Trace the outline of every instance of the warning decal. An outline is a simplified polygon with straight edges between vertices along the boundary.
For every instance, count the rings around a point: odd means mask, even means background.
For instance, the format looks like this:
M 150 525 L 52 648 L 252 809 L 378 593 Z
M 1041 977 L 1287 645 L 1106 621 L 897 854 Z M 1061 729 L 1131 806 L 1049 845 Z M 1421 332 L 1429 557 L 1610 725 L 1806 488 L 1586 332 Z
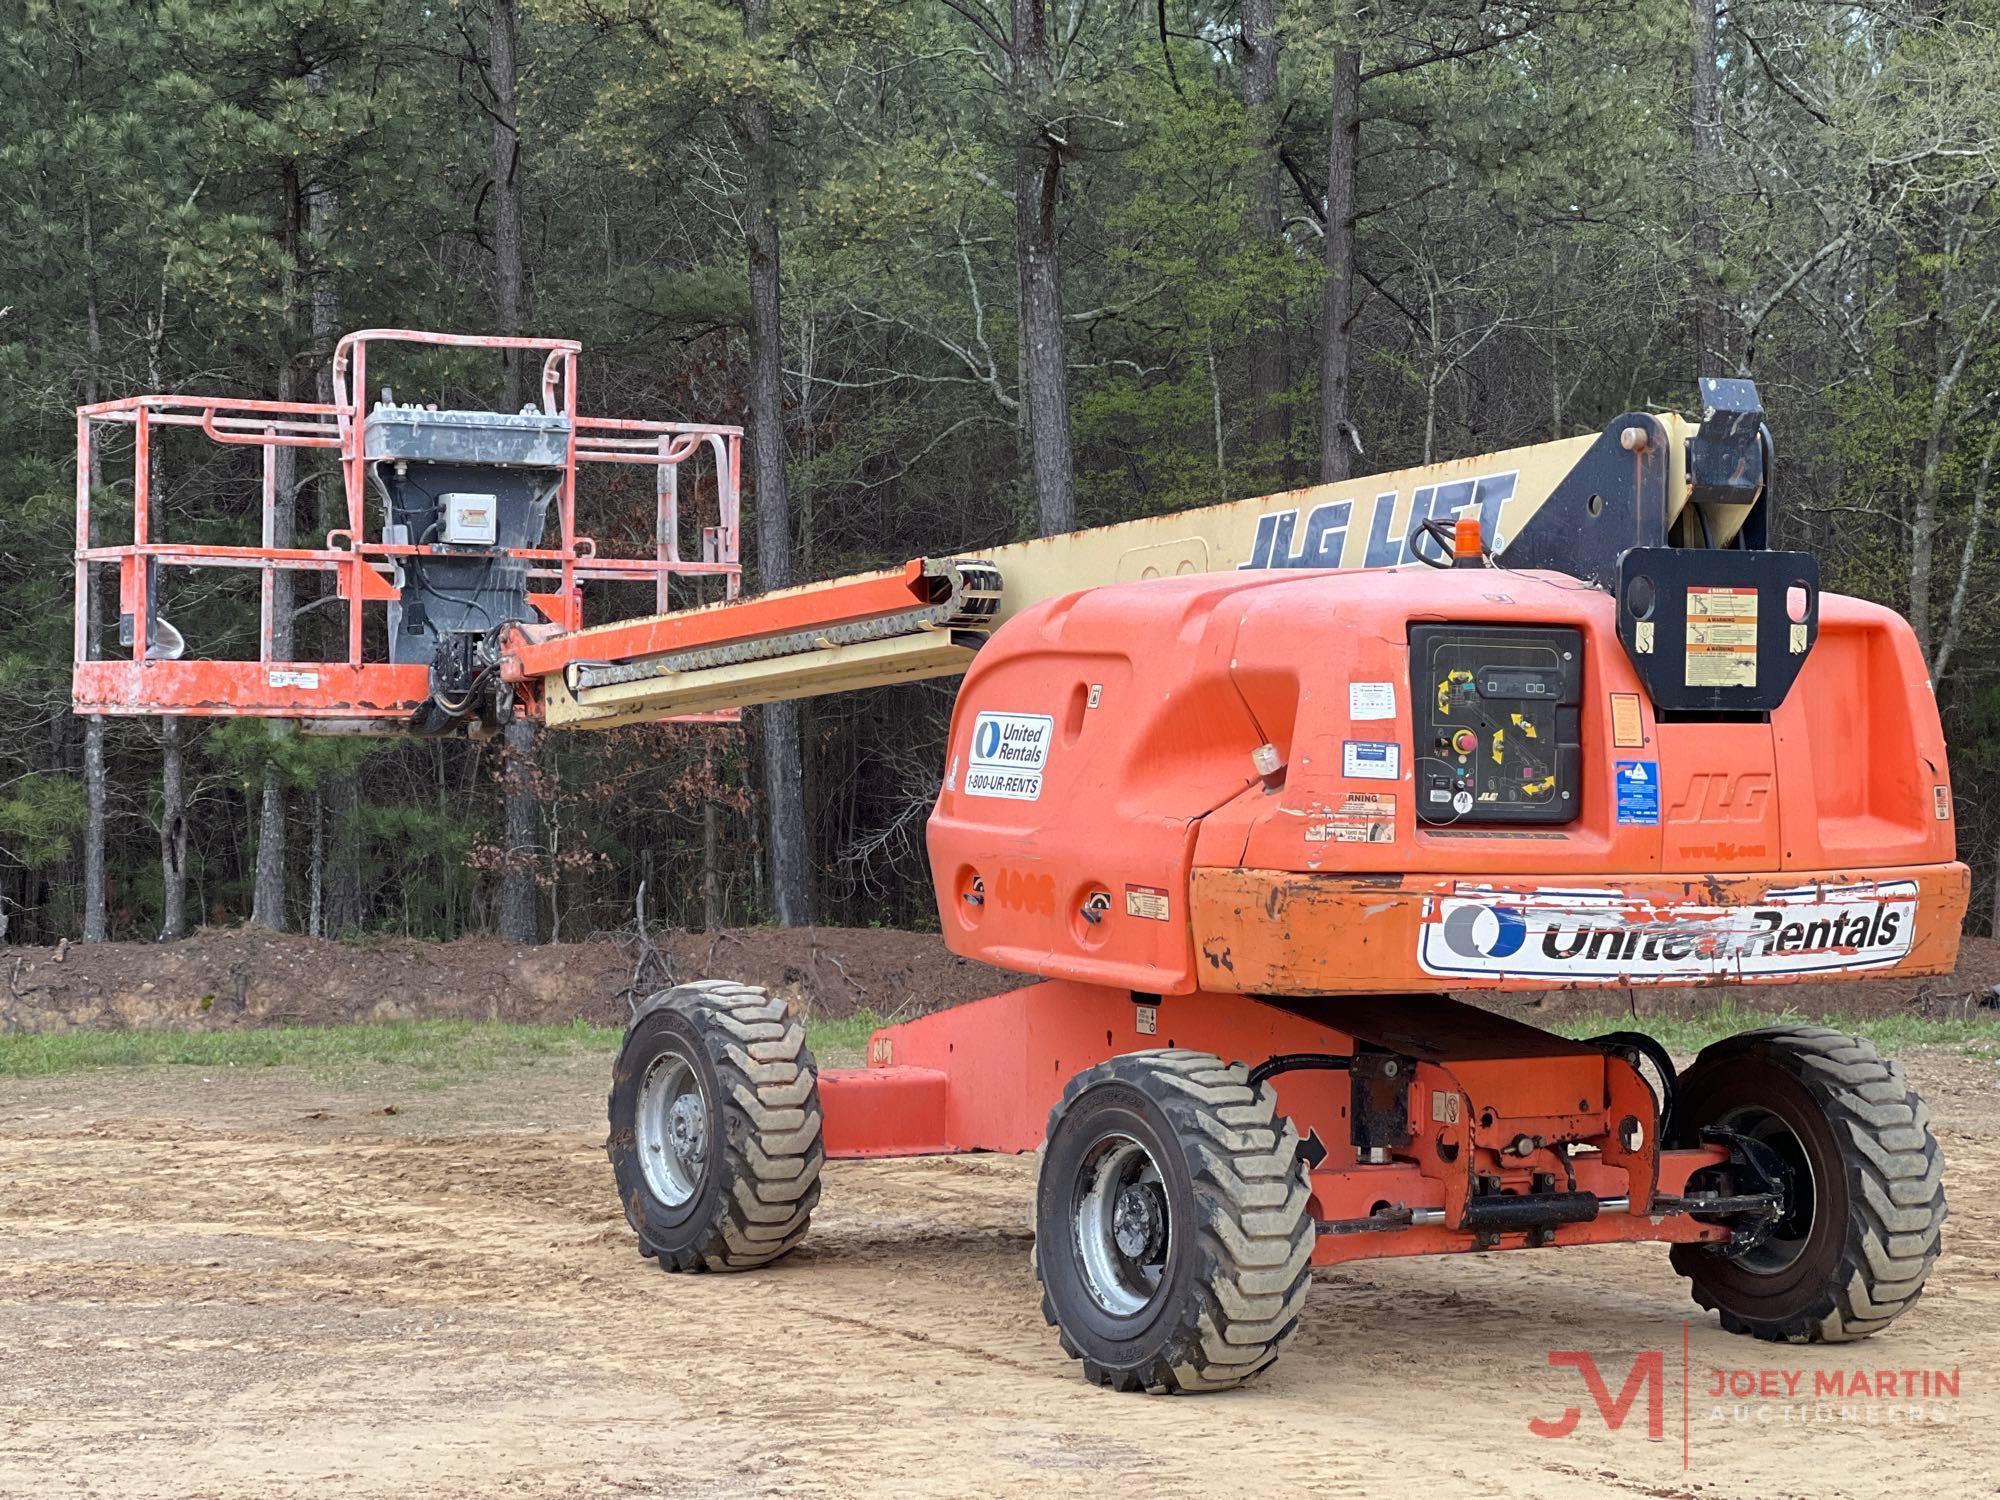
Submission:
M 1050 716 L 1004 712 L 980 712 L 975 720 L 964 784 L 965 794 L 1016 800 L 1039 800 L 1052 736 L 1053 720 Z
M 1307 842 L 1340 842 L 1389 843 L 1395 840 L 1396 796 L 1390 793 L 1354 792 L 1347 794 L 1337 807 L 1319 809 L 1306 827 L 1304 837 Z
M 1752 587 L 1718 587 L 1690 586 L 1686 592 L 1686 631 L 1685 684 L 1691 687 L 1754 687 L 1757 683 L 1758 591 Z

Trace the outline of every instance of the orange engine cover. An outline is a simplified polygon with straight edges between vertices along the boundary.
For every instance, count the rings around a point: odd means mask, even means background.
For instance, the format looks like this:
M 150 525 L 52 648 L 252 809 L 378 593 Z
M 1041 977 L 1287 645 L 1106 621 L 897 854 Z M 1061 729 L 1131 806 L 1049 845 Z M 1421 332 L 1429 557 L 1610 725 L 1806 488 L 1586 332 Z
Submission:
M 1823 595 L 1817 641 L 1784 705 L 1764 722 L 1659 722 L 1617 636 L 1612 599 L 1563 576 L 1512 571 L 1408 568 L 1364 571 L 1241 571 L 1108 586 L 1045 602 L 1010 620 L 979 653 L 957 698 L 944 783 L 927 831 L 944 935 L 955 952 L 1009 969 L 1145 992 L 1376 993 L 1657 983 L 1778 982 L 1950 969 L 1967 896 L 1966 869 L 1957 863 L 1943 740 L 1925 670 L 1908 626 L 1887 609 Z M 1431 824 L 1417 816 L 1414 743 L 1409 627 L 1435 624 L 1570 627 L 1583 641 L 1574 818 L 1561 824 Z M 1635 804 L 1620 778 L 1649 779 L 1646 801 Z

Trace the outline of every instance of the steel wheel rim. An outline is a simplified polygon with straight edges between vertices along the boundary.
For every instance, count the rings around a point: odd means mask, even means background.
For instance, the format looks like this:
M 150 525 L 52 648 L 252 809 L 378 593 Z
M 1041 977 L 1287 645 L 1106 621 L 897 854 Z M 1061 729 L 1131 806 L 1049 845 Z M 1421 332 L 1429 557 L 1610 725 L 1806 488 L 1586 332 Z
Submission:
M 1174 1227 L 1162 1176 L 1150 1151 L 1134 1137 L 1110 1133 L 1092 1146 L 1080 1169 L 1072 1210 L 1072 1231 L 1085 1290 L 1100 1310 L 1114 1317 L 1129 1318 L 1141 1313 L 1158 1293 L 1172 1247 Z
M 1764 1107 L 1752 1105 L 1732 1110 L 1718 1123 L 1724 1128 L 1762 1142 L 1778 1153 L 1792 1172 L 1791 1190 L 1783 1213 L 1761 1244 L 1730 1258 L 1753 1273 L 1772 1276 L 1795 1265 L 1809 1246 L 1818 1197 L 1818 1186 L 1809 1151 L 1793 1127 L 1779 1115 Z
M 689 1059 L 672 1051 L 653 1059 L 642 1082 L 637 1108 L 636 1131 L 642 1173 L 649 1191 L 667 1207 L 679 1207 L 691 1200 L 700 1189 L 707 1161 L 708 1111 L 699 1073 Z

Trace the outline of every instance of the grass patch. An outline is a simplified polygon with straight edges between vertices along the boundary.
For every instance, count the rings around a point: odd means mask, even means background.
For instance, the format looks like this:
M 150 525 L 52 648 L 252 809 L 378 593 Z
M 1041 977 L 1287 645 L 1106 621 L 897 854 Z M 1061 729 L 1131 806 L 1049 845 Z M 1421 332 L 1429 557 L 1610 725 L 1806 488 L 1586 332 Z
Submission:
M 1787 1025 L 1820 1025 L 1863 1037 L 1888 1054 L 1916 1045 L 1957 1045 L 1971 1055 L 1988 1058 L 2000 1057 L 2000 1012 L 1989 1018 L 1932 1019 L 1902 1014 L 1868 1017 L 1809 1015 L 1789 1008 L 1780 1014 L 1746 1009 L 1727 1002 L 1708 1011 L 1684 1016 L 1651 1015 L 1637 1019 L 1613 1013 L 1558 1022 L 1550 1028 L 1563 1035 L 1579 1039 L 1616 1030 L 1636 1030 L 1651 1035 L 1676 1054 L 1691 1054 L 1724 1037 L 1748 1030 Z
M 873 1011 L 864 1010 L 846 1019 L 809 1022 L 807 1028 L 808 1045 L 820 1067 L 857 1067 L 863 1065 L 869 1036 L 884 1023 Z
M 540 1059 L 596 1055 L 608 1057 L 620 1043 L 621 1029 L 578 1022 L 558 1025 L 436 1020 L 370 1023 L 319 1028 L 291 1026 L 212 1032 L 138 1031 L 0 1035 L 0 1078 L 56 1076 L 98 1069 L 176 1065 L 216 1069 L 289 1066 L 336 1078 L 367 1067 L 388 1066 L 441 1084 Z M 1691 1016 L 1649 1016 L 1637 1021 L 1614 1014 L 1560 1021 L 1553 1029 L 1575 1038 L 1634 1028 L 1654 1036 L 1676 1054 L 1691 1054 L 1727 1034 L 1782 1024 L 1822 1024 L 1869 1038 L 1887 1053 L 1918 1045 L 1953 1045 L 1976 1057 L 2000 1060 L 2000 1017 L 1931 1020 L 1902 1014 L 1873 1018 L 1813 1017 L 1795 1011 L 1773 1014 L 1725 1005 Z M 846 1019 L 808 1023 L 808 1043 L 822 1067 L 859 1066 L 879 1017 L 866 1011 Z
M 56 1076 L 98 1069 L 179 1065 L 215 1069 L 297 1066 L 319 1076 L 338 1077 L 372 1066 L 391 1066 L 444 1083 L 543 1058 L 612 1054 L 619 1044 L 623 1029 L 582 1023 L 544 1024 L 433 1020 L 368 1023 L 327 1027 L 292 1026 L 209 1032 L 139 1031 L 0 1035 L 0 1078 Z M 823 1066 L 859 1065 L 878 1019 L 866 1013 L 845 1020 L 809 1023 L 808 1042 Z
M 621 1036 L 615 1029 L 584 1024 L 541 1025 L 453 1020 L 383 1022 L 329 1027 L 292 1026 L 211 1032 L 141 1031 L 111 1032 L 77 1031 L 46 1034 L 0 1036 L 0 1077 L 48 1076 L 104 1068 L 180 1065 L 219 1069 L 297 1066 L 319 1074 L 343 1074 L 362 1067 L 388 1065 L 419 1073 L 465 1075 L 537 1058 L 609 1052 Z

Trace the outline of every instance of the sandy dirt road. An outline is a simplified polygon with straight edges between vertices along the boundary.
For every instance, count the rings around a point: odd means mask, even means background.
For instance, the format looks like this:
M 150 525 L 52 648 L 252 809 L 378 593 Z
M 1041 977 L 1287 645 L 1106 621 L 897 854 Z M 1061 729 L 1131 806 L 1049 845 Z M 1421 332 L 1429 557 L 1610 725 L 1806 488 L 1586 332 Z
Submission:
M 1845 1349 L 1785 1349 L 1728 1337 L 1691 1306 L 1660 1248 L 1632 1247 L 1365 1264 L 1320 1274 L 1300 1334 L 1261 1383 L 1227 1396 L 1171 1400 L 1117 1396 L 1086 1387 L 1040 1320 L 1029 1263 L 1032 1161 L 995 1158 L 832 1165 L 808 1245 L 781 1267 L 742 1277 L 669 1278 L 638 1259 L 614 1204 L 601 1144 L 601 1070 L 595 1058 L 560 1061 L 428 1093 L 383 1077 L 332 1087 L 280 1070 L 216 1076 L 184 1067 L 0 1085 L 0 1496 L 394 1497 L 928 1493 L 1751 1496 L 1990 1495 L 2000 1472 L 2000 1066 L 1940 1050 L 1907 1059 L 1932 1104 L 1950 1165 L 1948 1247 L 1922 1304 L 1885 1337 Z M 1591 1351 L 1616 1393 L 1636 1354 L 1661 1351 L 1664 1428 L 1651 1439 L 1643 1391 L 1621 1431 L 1609 1432 L 1576 1372 L 1549 1368 L 1550 1350 Z M 1878 1369 L 1958 1372 L 1959 1395 L 1822 1405 L 1810 1398 L 1816 1375 Z M 1776 1395 L 1710 1400 L 1713 1369 L 1743 1372 Z M 1527 1423 L 1576 1406 L 1581 1420 L 1568 1438 L 1537 1438 Z

